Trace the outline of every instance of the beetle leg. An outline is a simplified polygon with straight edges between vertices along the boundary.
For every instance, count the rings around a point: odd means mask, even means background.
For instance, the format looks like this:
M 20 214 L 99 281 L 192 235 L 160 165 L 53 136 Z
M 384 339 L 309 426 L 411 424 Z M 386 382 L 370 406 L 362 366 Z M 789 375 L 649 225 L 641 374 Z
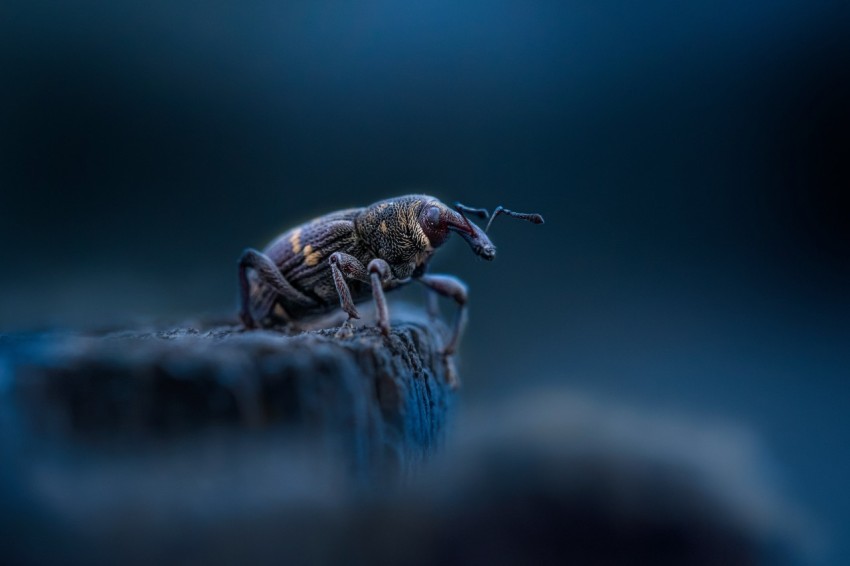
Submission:
M 365 269 L 362 264 L 356 257 L 340 252 L 335 252 L 329 258 L 335 285 L 339 295 L 341 308 L 349 315 L 349 323 L 352 319 L 359 318 L 359 314 L 353 303 L 348 285 L 345 279 L 353 279 L 368 283 L 371 285 L 376 306 L 377 324 L 381 331 L 385 336 L 389 334 L 389 320 L 388 311 L 383 289 L 383 284 L 392 279 L 391 267 L 385 260 L 374 258 Z
M 439 317 L 440 313 L 437 295 L 425 286 L 426 311 L 430 322 L 436 321 Z M 427 264 L 419 266 L 410 279 L 419 279 L 427 272 Z
M 390 328 L 388 310 L 385 296 L 382 285 L 392 278 L 392 273 L 389 264 L 383 259 L 377 258 L 370 261 L 367 268 L 370 275 L 372 289 L 376 307 L 377 324 L 384 336 L 388 336 Z
M 440 311 L 439 309 L 438 298 L 436 293 L 432 292 L 430 288 L 426 287 L 425 291 L 426 293 L 426 308 L 428 316 L 430 321 L 433 322 L 439 318 Z
M 238 265 L 241 304 L 240 317 L 246 328 L 256 328 L 256 322 L 251 314 L 250 293 L 250 285 L 247 274 L 247 269 L 253 269 L 259 277 L 260 281 L 273 289 L 280 295 L 288 300 L 300 305 L 309 306 L 315 302 L 290 284 L 281 273 L 279 269 L 269 257 L 251 248 L 244 251 L 239 260 Z M 286 320 L 290 321 L 289 317 L 284 313 Z
M 350 278 L 361 281 L 366 282 L 370 281 L 368 274 L 362 263 L 353 256 L 342 252 L 335 252 L 329 257 L 328 261 L 331 267 L 334 283 L 340 299 L 340 305 L 343 311 L 349 315 L 348 324 L 354 319 L 359 319 L 360 317 L 352 299 L 349 287 L 345 279 Z
M 467 321 L 467 288 L 465 284 L 455 277 L 447 275 L 423 275 L 415 280 L 423 284 L 429 289 L 443 296 L 453 299 L 457 303 L 459 308 L 454 327 L 453 333 L 449 342 L 444 349 L 443 353 L 448 356 L 454 354 Z

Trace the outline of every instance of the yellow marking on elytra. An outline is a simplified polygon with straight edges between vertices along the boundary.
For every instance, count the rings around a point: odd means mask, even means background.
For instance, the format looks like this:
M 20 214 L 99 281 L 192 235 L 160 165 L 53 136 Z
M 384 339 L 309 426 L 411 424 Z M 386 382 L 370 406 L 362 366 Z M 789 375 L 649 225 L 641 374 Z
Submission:
M 282 318 L 286 316 L 286 314 L 282 306 L 278 303 L 276 303 L 274 307 L 273 312 L 276 316 Z
M 387 221 L 381 221 L 380 228 L 381 232 L 385 234 L 388 232 L 388 228 L 386 222 Z
M 305 254 L 305 258 L 304 263 L 308 266 L 314 266 L 318 264 L 321 260 L 322 256 L 321 251 L 318 250 L 312 253 L 308 253 L 308 248 L 312 248 L 309 245 L 304 248 Z
M 289 239 L 292 249 L 293 253 L 297 254 L 301 252 L 301 242 L 300 244 L 301 228 L 295 230 Z
M 310 266 L 315 266 L 321 261 L 322 255 L 320 250 L 313 251 L 313 247 L 309 244 L 303 247 L 304 261 L 305 265 Z

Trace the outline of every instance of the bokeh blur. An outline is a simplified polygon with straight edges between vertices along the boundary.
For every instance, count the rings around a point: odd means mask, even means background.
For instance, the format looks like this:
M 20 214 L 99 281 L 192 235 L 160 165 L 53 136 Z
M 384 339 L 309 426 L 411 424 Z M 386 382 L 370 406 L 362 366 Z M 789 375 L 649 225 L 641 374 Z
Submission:
M 850 563 L 850 454 L 846 448 L 850 424 L 850 11 L 845 3 L 795 0 L 683 2 L 564 1 L 254 2 L 91 1 L 87 3 L 13 0 L 0 4 L 0 331 L 131 323 L 141 317 L 177 320 L 200 313 L 231 315 L 236 305 L 236 260 L 243 247 L 262 247 L 280 231 L 322 213 L 416 191 L 487 209 L 500 205 L 545 215 L 544 227 L 499 218 L 490 232 L 500 254 L 493 264 L 477 260 L 457 238 L 435 257 L 432 271 L 456 274 L 471 286 L 470 321 L 461 352 L 462 396 L 468 406 L 502 403 L 531 389 L 567 389 L 599 400 L 741 426 L 752 432 L 772 461 L 772 481 L 808 512 L 827 544 L 818 561 Z

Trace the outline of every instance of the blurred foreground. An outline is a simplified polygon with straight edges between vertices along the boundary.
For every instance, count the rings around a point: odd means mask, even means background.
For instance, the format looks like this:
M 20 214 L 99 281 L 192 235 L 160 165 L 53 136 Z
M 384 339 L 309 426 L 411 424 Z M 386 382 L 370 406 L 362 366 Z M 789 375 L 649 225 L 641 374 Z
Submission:
M 745 431 L 608 407 L 550 386 L 508 401 L 460 411 L 447 436 L 443 429 L 451 402 L 439 353 L 440 333 L 396 320 L 391 339 L 385 341 L 369 326 L 359 328 L 352 339 L 336 339 L 333 329 L 289 338 L 270 332 L 235 333 L 231 330 L 116 333 L 98 337 L 41 334 L 3 337 L 0 348 L 4 380 L 0 481 L 3 556 L 13 563 L 97 563 L 478 564 L 712 564 L 797 563 L 809 541 L 808 524 L 775 490 L 757 445 Z

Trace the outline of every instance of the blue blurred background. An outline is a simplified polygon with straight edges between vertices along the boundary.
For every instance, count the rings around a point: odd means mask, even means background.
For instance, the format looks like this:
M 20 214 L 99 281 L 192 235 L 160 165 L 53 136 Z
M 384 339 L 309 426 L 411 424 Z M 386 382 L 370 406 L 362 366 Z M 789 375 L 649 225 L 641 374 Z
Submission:
M 427 192 L 450 202 L 542 212 L 548 223 L 540 228 L 500 218 L 491 232 L 501 254 L 494 264 L 477 261 L 459 239 L 436 257 L 432 270 L 460 275 L 471 287 L 471 319 L 462 349 L 463 397 L 471 404 L 509 397 L 529 387 L 561 386 L 603 399 L 734 422 L 753 429 L 775 462 L 778 482 L 813 515 L 830 542 L 829 562 L 850 562 L 850 453 L 850 347 L 850 159 L 850 10 L 845 2 L 666 2 L 579 1 L 559 2 L 172 2 L 4 2 L 0 9 L 0 255 L 0 330 L 121 323 L 141 316 L 176 319 L 200 313 L 235 312 L 236 260 L 243 247 L 262 247 L 281 230 L 319 214 L 409 192 Z

